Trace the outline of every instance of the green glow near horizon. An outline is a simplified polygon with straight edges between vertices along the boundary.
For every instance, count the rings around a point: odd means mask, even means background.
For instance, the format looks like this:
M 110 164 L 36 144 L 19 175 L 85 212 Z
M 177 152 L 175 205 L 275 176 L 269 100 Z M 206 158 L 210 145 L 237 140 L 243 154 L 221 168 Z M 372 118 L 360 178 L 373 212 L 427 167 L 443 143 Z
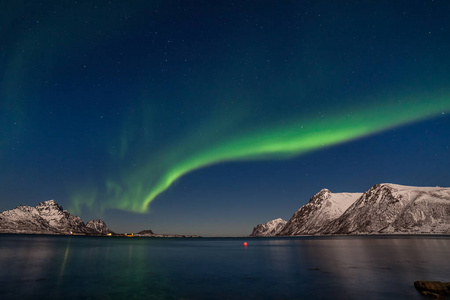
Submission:
M 149 204 L 159 195 L 170 187 L 176 180 L 192 171 L 221 162 L 244 160 L 255 160 L 281 158 L 290 158 L 311 151 L 346 142 L 398 126 L 434 117 L 450 110 L 450 96 L 445 94 L 440 96 L 417 96 L 409 98 L 399 98 L 394 101 L 386 101 L 382 103 L 369 100 L 370 104 L 358 109 L 353 106 L 351 115 L 344 111 L 325 118 L 321 117 L 307 120 L 300 120 L 293 122 L 288 125 L 275 127 L 268 130 L 255 130 L 220 140 L 208 146 L 187 153 L 180 150 L 173 153 L 167 153 L 166 163 L 162 165 L 162 171 L 156 175 L 152 170 L 156 170 L 157 159 L 150 158 L 136 171 L 127 173 L 121 181 L 113 180 L 108 180 L 106 184 L 107 194 L 109 200 L 104 208 L 113 208 L 139 212 L 144 212 L 148 211 Z M 79 209 L 81 203 L 91 206 L 96 201 L 78 198 L 73 200 L 75 207 Z

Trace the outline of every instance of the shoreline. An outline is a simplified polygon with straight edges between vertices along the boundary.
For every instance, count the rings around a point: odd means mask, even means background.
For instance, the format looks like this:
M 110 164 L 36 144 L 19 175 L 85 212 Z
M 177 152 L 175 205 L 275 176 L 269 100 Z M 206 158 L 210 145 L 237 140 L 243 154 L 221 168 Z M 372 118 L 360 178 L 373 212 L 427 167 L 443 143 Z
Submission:
M 393 237 L 443 237 L 450 238 L 450 234 L 409 234 L 405 233 L 387 234 L 344 234 L 322 235 L 304 235 L 282 236 L 210 236 L 188 235 L 165 234 L 143 235 L 134 235 L 132 236 L 124 234 L 107 235 L 95 234 L 86 234 L 78 233 L 68 234 L 62 233 L 34 232 L 0 232 L 0 236 L 5 235 L 32 236 L 63 236 L 68 237 L 72 236 L 81 237 L 93 237 L 126 238 L 159 238 L 157 239 L 169 238 L 184 239 L 182 238 L 195 239 L 267 239 L 284 239 L 307 238 L 328 238 L 357 237 L 378 237 L 382 238 Z

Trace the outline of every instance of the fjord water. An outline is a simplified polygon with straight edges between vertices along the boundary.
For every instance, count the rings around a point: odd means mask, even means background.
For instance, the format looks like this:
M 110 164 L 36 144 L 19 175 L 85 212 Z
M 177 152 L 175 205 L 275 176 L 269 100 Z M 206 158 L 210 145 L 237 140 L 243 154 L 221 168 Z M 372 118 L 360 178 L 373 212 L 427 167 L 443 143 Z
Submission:
M 450 237 L 429 236 L 425 237 L 410 236 L 323 237 L 273 238 L 137 238 L 11 235 L 0 235 L 0 299 L 424 299 L 413 287 L 414 280 L 429 280 L 450 281 Z M 242 245 L 244 241 L 248 241 L 248 248 Z

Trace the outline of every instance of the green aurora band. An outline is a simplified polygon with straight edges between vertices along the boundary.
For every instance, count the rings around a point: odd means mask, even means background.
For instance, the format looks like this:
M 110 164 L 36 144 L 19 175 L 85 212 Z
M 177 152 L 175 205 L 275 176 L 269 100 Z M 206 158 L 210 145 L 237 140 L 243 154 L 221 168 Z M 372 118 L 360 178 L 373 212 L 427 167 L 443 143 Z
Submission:
M 88 193 L 80 194 L 72 198 L 72 211 L 79 212 L 83 204 L 89 207 L 101 207 L 102 210 L 111 208 L 143 213 L 147 212 L 150 204 L 155 198 L 166 190 L 179 178 L 195 170 L 222 162 L 244 160 L 285 159 L 294 157 L 309 152 L 370 135 L 399 126 L 435 117 L 450 111 L 450 95 L 446 94 L 439 95 L 417 95 L 410 97 L 398 97 L 386 100 L 382 102 L 368 99 L 358 108 L 344 109 L 339 113 L 334 112 L 334 116 L 312 118 L 293 121 L 287 125 L 258 131 L 244 132 L 237 135 L 208 143 L 208 147 L 186 150 L 181 147 L 173 147 L 171 151 L 165 153 L 161 156 L 147 158 L 137 169 L 131 170 L 120 179 L 107 179 L 103 201 L 98 201 L 99 192 L 90 190 Z

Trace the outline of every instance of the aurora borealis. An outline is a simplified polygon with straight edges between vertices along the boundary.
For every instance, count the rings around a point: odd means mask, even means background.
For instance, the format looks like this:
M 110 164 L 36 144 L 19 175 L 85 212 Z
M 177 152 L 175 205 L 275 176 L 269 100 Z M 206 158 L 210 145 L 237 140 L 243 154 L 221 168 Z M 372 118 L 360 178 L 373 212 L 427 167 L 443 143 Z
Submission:
M 100 1 L 93 3 L 83 1 L 7 2 L 0 3 L 2 44 L 0 48 L 1 82 L 0 189 L 1 211 L 19 204 L 33 205 L 52 198 L 84 219 L 101 216 L 116 232 L 149 229 L 159 232 L 212 235 L 245 234 L 256 224 L 277 217 L 287 218 L 321 188 L 327 187 L 336 192 L 365 190 L 375 183 L 388 182 L 410 185 L 448 185 L 450 109 L 450 26 L 447 20 L 450 4 L 444 1 L 378 1 L 334 3 L 330 1 L 190 1 Z
M 450 109 L 450 102 L 445 100 L 450 96 L 444 95 L 442 99 L 434 97 L 424 102 L 405 101 L 410 107 L 398 107 L 394 104 L 384 107 L 378 104 L 376 113 L 374 108 L 366 109 L 370 111 L 357 111 L 355 116 L 333 116 L 327 120 L 307 120 L 301 125 L 295 123 L 288 126 L 247 134 L 221 141 L 214 145 L 198 149 L 188 157 L 184 151 L 170 153 L 170 163 L 161 167 L 165 171 L 156 174 L 157 178 L 152 178 L 152 172 L 158 163 L 150 158 L 148 163 L 144 163 L 141 171 L 136 171 L 139 178 L 133 177 L 131 181 L 123 177 L 119 183 L 111 182 L 107 183 L 108 198 L 116 200 L 115 205 L 123 209 L 127 209 L 139 212 L 145 212 L 152 200 L 167 189 L 175 180 L 192 171 L 209 165 L 225 161 L 252 159 L 269 159 L 279 157 L 287 158 L 320 148 L 344 142 L 396 126 L 426 118 L 430 118 Z

